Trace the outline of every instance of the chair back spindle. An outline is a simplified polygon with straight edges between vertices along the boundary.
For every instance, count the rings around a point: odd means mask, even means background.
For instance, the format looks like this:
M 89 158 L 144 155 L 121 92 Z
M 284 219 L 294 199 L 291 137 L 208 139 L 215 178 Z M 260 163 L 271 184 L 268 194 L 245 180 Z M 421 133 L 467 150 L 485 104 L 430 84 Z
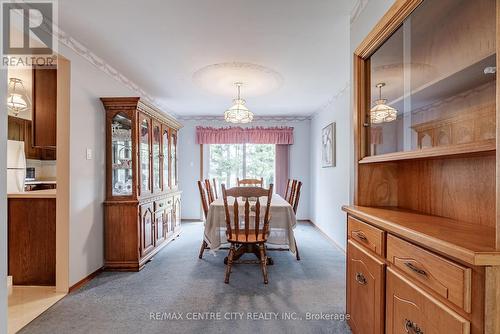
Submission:
M 208 203 L 211 204 L 215 199 L 215 198 L 211 184 L 209 179 L 205 179 L 204 181 L 208 199 Z
M 259 187 L 263 187 L 263 178 L 257 179 L 241 179 L 237 178 L 237 183 L 238 187 L 247 186 Z

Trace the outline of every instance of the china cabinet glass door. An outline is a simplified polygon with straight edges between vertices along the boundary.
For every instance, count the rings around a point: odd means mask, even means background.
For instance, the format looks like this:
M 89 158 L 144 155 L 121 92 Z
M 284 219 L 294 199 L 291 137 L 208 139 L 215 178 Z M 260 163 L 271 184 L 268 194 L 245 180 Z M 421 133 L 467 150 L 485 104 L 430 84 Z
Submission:
M 143 195 L 151 192 L 150 172 L 151 168 L 150 163 L 150 120 L 148 117 L 141 115 L 139 118 L 139 150 L 140 162 L 139 160 L 140 168 L 141 191 L 141 195 Z
M 370 105 L 366 114 L 367 140 L 369 145 L 366 150 L 370 156 L 450 146 L 471 147 L 488 144 L 495 148 L 496 51 L 496 0 L 442 0 L 438 1 L 424 0 L 384 44 L 369 57 Z
M 170 143 L 169 128 L 165 126 L 162 126 L 162 146 L 163 168 L 163 178 L 162 176 L 163 184 L 163 189 L 164 191 L 168 189 L 169 187 L 169 172 L 170 168 L 169 155 L 169 149 Z
M 177 186 L 177 180 L 178 182 L 177 175 L 177 135 L 176 131 L 172 130 L 171 133 L 170 154 L 171 152 L 171 169 L 172 167 L 171 174 L 171 187 L 173 188 Z
M 162 162 L 161 157 L 161 126 L 159 122 L 153 121 L 153 126 L 152 149 L 152 153 L 153 175 L 152 173 L 153 179 L 153 188 L 155 192 L 161 191 L 161 184 L 162 170 L 161 166 Z
M 130 117 L 125 113 L 118 113 L 113 118 L 111 122 L 111 157 L 112 161 L 111 176 L 112 196 L 131 196 L 133 191 L 132 153 L 132 122 Z

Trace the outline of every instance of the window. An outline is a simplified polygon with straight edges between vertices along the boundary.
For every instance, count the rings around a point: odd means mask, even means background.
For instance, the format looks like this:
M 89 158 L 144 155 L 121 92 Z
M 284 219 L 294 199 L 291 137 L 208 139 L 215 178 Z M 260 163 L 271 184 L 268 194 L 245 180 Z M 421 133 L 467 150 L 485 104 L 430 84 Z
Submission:
M 271 183 L 274 183 L 275 173 L 275 145 L 271 144 L 210 144 L 209 178 L 218 178 L 219 183 L 223 183 L 228 187 L 236 186 L 236 178 L 249 178 L 264 179 L 264 185 L 267 186 Z

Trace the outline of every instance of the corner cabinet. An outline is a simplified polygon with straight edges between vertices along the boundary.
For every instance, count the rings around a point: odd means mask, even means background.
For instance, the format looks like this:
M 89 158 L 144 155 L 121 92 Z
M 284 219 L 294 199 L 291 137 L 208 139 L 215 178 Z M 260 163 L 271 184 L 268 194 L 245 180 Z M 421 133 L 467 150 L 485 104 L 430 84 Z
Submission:
M 137 97 L 121 97 L 119 98 L 100 98 L 106 111 L 106 199 L 104 203 L 105 213 L 105 266 L 106 270 L 138 271 L 161 249 L 180 234 L 181 193 L 177 185 L 177 134 L 182 125 L 171 117 Z

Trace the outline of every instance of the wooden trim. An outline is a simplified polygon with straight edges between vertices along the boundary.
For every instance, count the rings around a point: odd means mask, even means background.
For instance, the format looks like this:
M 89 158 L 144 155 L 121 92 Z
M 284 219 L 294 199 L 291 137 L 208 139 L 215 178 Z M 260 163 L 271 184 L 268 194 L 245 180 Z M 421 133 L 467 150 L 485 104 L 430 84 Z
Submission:
M 500 0 L 497 0 L 497 6 L 496 10 L 497 14 L 496 19 L 497 28 L 496 26 L 497 39 L 496 50 L 497 48 L 496 59 L 497 72 L 496 77 L 496 142 L 497 147 L 500 147 L 500 81 L 499 77 L 498 70 L 500 63 Z M 500 151 L 497 149 L 496 156 L 496 226 L 497 224 L 496 233 L 496 246 L 497 250 L 500 250 L 500 183 Z
M 445 157 L 468 156 L 480 154 L 495 154 L 496 148 L 495 138 L 483 141 L 463 144 L 458 144 L 446 146 L 434 147 L 411 151 L 405 151 L 364 157 L 358 162 L 361 164 L 382 162 L 429 158 Z
M 484 327 L 487 334 L 500 333 L 500 288 L 500 267 L 496 266 L 497 267 L 486 267 L 485 272 L 485 323 Z
M 396 0 L 395 2 L 372 30 L 360 44 L 355 51 L 355 54 L 363 58 L 367 58 L 396 30 L 411 13 L 423 0 Z
M 346 250 L 343 248 L 332 238 L 319 226 L 316 224 L 311 220 L 305 220 L 300 222 L 307 222 L 309 223 L 321 233 L 333 246 L 339 250 L 344 254 L 346 254 Z
M 102 272 L 104 271 L 104 267 L 101 267 L 87 276 L 82 279 L 73 285 L 69 287 L 69 293 L 71 293 L 76 290 L 90 282 L 93 279 Z

